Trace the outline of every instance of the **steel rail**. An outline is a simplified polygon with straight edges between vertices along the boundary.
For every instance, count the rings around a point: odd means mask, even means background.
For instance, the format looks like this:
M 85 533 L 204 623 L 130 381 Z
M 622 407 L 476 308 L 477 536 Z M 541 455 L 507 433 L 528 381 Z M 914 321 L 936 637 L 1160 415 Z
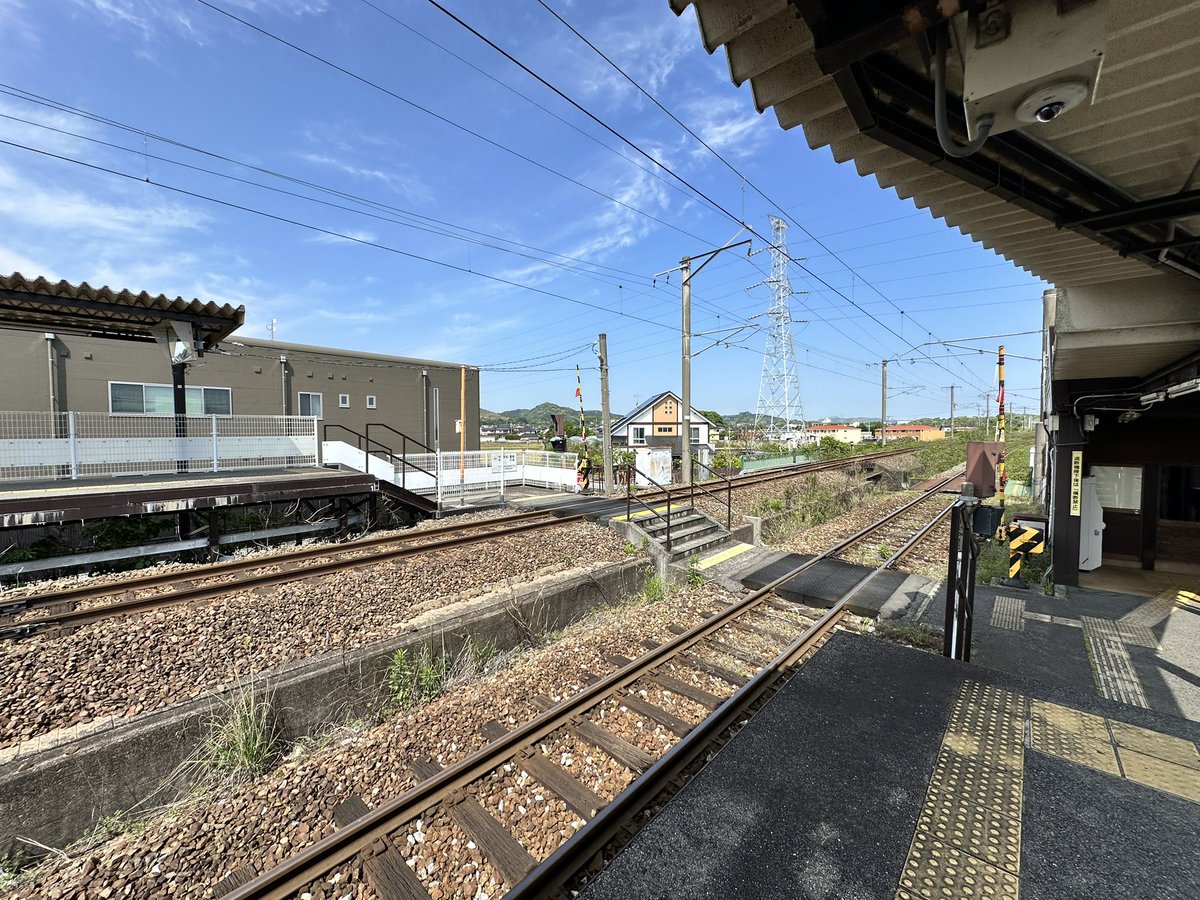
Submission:
M 470 529 L 518 522 L 553 515 L 549 510 L 537 510 L 480 522 L 442 526 L 396 535 L 383 535 L 344 542 L 336 545 L 302 549 L 270 556 L 214 564 L 182 572 L 176 571 L 133 577 L 114 584 L 85 585 L 16 598 L 1 604 L 7 609 L 26 610 L 82 599 L 90 600 L 131 591 L 183 582 L 222 577 L 263 567 L 301 562 L 309 559 L 351 553 L 393 543 L 407 543 L 427 537 L 454 533 Z
M 406 534 L 365 537 L 335 545 L 309 548 L 257 558 L 214 564 L 182 572 L 175 571 L 134 577 L 113 584 L 85 585 L 6 599 L 0 594 L 0 610 L 10 616 L 36 609 L 81 600 L 91 600 L 156 587 L 224 577 L 260 568 L 287 565 L 325 556 L 336 556 L 397 543 L 408 543 L 429 537 L 475 529 L 506 525 L 553 515 L 557 512 L 575 506 L 573 501 L 522 513 L 517 513 L 482 522 L 440 526 Z M 906 451 L 900 450 L 829 461 L 800 464 L 731 480 L 736 488 L 832 468 L 845 467 L 857 461 L 892 456 Z M 664 491 L 651 491 L 640 495 L 644 500 L 664 495 Z
M 949 506 L 937 514 L 884 562 L 857 582 L 819 619 L 744 685 L 727 698 L 723 704 L 671 747 L 666 753 L 533 870 L 505 896 L 505 900 L 518 900 L 522 898 L 555 896 L 563 892 L 585 864 L 600 854 L 609 843 L 627 833 L 629 823 L 725 731 L 756 704 L 779 680 L 784 674 L 817 648 L 845 615 L 847 604 L 875 579 L 925 538 L 954 508 Z M 764 596 L 788 578 L 790 574 L 754 593 Z
M 549 709 L 345 827 L 320 840 L 229 893 L 224 900 L 281 900 L 294 895 L 326 871 L 348 862 L 403 825 L 483 777 L 501 763 L 517 755 L 523 747 L 532 745 L 653 670 L 749 611 L 763 604 L 764 598 L 781 585 L 833 555 L 929 497 L 956 476 L 951 476 L 929 491 L 784 574 L 758 590 L 739 599 L 718 613 L 598 680 Z M 834 609 L 840 611 L 877 573 L 899 559 L 900 550 L 879 568 L 853 587 Z M 819 621 L 830 621 L 833 609 Z
M 233 584 L 223 583 L 198 587 L 193 589 L 130 599 L 80 610 L 74 610 L 39 619 L 28 619 L 0 626 L 0 639 L 15 639 L 32 635 L 47 628 L 77 626 L 112 617 L 140 612 L 159 607 L 209 599 L 232 593 L 272 586 L 356 567 L 421 555 L 435 551 L 469 545 L 493 539 L 584 520 L 588 517 L 581 514 L 518 524 L 506 529 L 488 531 L 391 549 L 365 557 L 334 559 L 297 569 L 266 573 L 241 579 Z

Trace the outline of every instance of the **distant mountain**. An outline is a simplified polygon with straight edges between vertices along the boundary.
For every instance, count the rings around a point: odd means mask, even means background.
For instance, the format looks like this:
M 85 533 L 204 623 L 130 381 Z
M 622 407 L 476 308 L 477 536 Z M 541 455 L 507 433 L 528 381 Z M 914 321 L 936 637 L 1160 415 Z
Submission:
M 507 424 L 530 425 L 543 429 L 550 426 L 550 415 L 555 414 L 566 415 L 572 422 L 577 420 L 579 413 L 578 408 L 572 408 L 549 402 L 543 402 L 532 408 L 525 409 L 521 408 L 498 412 L 494 412 L 480 408 L 480 424 Z M 589 422 L 599 422 L 602 415 L 600 410 L 584 410 L 585 420 Z M 613 414 L 613 420 L 619 417 Z

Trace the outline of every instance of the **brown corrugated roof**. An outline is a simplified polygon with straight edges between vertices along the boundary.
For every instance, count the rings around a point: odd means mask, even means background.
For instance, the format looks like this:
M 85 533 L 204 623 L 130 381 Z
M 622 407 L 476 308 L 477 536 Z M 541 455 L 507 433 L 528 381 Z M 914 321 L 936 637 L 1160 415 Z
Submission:
M 96 289 L 86 282 L 75 285 L 64 280 L 54 283 L 42 277 L 30 280 L 18 272 L 8 276 L 0 276 L 0 327 L 34 330 L 105 334 L 115 337 L 150 338 L 169 321 L 186 322 L 192 325 L 198 341 L 210 347 L 231 334 L 244 323 L 245 307 L 150 294 L 144 291 L 136 294 L 127 290 L 115 291 L 106 285 Z

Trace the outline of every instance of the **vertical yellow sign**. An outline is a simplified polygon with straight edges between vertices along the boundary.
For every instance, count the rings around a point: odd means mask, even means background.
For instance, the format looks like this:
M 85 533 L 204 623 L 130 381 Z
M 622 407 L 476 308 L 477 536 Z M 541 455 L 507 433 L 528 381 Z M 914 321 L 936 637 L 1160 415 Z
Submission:
M 1081 516 L 1082 471 L 1083 469 L 1082 451 L 1072 451 L 1071 472 L 1070 516 Z

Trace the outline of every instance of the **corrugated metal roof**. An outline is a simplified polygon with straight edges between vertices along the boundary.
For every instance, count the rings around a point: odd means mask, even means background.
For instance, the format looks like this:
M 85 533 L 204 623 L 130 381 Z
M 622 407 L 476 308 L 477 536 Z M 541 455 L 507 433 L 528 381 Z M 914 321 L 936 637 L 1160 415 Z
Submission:
M 111 334 L 120 337 L 150 337 L 168 321 L 189 322 L 193 327 L 197 340 L 210 347 L 228 336 L 244 323 L 244 307 L 175 298 L 143 292 L 135 294 L 127 290 L 115 291 L 106 286 L 94 288 L 85 282 L 76 286 L 64 280 L 54 283 L 42 277 L 30 280 L 19 273 L 0 277 L 0 326 L 36 330 Z
M 761 111 L 772 107 L 782 128 L 802 127 L 810 148 L 829 146 L 838 162 L 853 161 L 860 174 L 874 176 L 882 187 L 888 188 L 1051 284 L 1080 285 L 1146 276 L 1162 271 L 1080 234 L 1056 227 L 1052 222 L 958 178 L 861 134 L 832 77 L 823 74 L 816 60 L 811 32 L 787 0 L 668 0 L 677 15 L 694 6 L 704 47 L 711 53 L 724 46 L 734 84 L 750 81 L 755 105 Z M 1200 100 L 1200 2 L 1141 0 L 1112 3 L 1108 25 L 1106 57 L 1095 103 L 1036 130 L 1031 136 L 1137 200 L 1178 192 L 1200 155 L 1200 124 L 1194 111 Z M 924 70 L 911 41 L 890 50 L 914 69 Z M 952 64 L 948 77 L 953 89 L 962 77 Z M 1027 171 L 1028 179 L 1047 179 L 1043 172 Z M 1181 224 L 1195 232 L 1200 217 Z

